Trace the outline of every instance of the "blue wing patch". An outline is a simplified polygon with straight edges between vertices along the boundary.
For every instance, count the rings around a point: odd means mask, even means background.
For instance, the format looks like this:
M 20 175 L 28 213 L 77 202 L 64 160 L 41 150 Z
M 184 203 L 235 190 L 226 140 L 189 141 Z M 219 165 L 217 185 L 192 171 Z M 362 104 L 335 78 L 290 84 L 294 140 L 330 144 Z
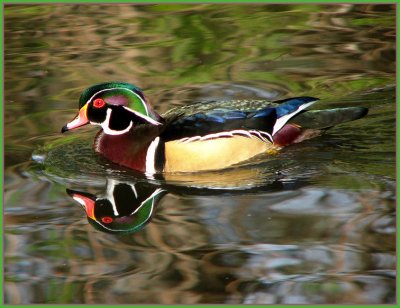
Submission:
M 225 109 L 216 109 L 209 112 L 207 112 L 207 120 L 216 122 L 223 123 L 227 121 L 234 120 L 244 119 L 246 118 L 248 113 L 243 112 L 241 111 Z
M 275 113 L 275 108 L 267 107 L 269 108 L 266 108 L 256 112 L 253 116 L 255 118 L 265 117 L 266 118 L 270 116 Z
M 284 100 L 278 102 L 282 104 L 276 107 L 277 117 L 279 118 L 283 116 L 294 112 L 301 106 L 307 103 L 313 102 L 318 100 L 318 98 L 310 97 L 297 97 L 295 98 L 288 99 Z

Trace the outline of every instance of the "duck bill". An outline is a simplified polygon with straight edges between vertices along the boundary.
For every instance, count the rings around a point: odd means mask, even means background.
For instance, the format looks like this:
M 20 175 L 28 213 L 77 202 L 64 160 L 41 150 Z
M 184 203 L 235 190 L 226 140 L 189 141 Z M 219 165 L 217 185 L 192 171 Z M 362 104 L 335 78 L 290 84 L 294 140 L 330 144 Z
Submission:
M 70 122 L 65 125 L 62 129 L 61 132 L 63 133 L 70 130 L 83 126 L 89 123 L 89 121 L 87 117 L 87 104 L 85 104 L 79 111 L 78 115 Z
M 85 211 L 87 216 L 93 220 L 96 220 L 94 213 L 95 204 L 95 200 L 93 200 L 93 196 L 92 195 L 76 191 L 69 189 L 67 189 L 67 193 L 77 202 L 83 207 Z

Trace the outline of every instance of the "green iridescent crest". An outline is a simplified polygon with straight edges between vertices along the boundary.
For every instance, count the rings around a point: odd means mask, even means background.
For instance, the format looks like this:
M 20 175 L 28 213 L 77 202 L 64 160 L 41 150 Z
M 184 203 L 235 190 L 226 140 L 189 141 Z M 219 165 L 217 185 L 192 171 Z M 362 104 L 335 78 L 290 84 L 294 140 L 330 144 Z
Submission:
M 104 99 L 116 97 L 115 104 L 118 105 L 123 105 L 147 116 L 149 115 L 148 110 L 144 96 L 139 88 L 131 84 L 122 82 L 109 82 L 97 84 L 83 91 L 79 100 L 79 108 L 82 108 L 85 104 L 89 102 L 95 98 L 100 97 Z M 118 97 L 124 97 L 127 99 L 118 101 Z
M 161 118 L 152 109 L 147 103 L 145 96 L 139 88 L 131 84 L 122 82 L 108 82 L 106 83 L 97 84 L 85 90 L 82 94 L 79 101 L 79 109 L 81 109 L 87 104 L 93 104 L 96 102 L 100 102 L 107 103 L 106 108 L 115 108 L 115 106 L 120 106 L 122 107 L 135 118 L 136 118 L 138 122 L 142 122 L 154 125 L 162 125 Z M 90 113 L 88 118 L 92 122 L 99 123 L 90 119 Z
M 126 107 L 127 107 L 137 112 L 150 117 L 149 111 L 147 107 L 145 99 L 138 94 L 138 93 L 133 91 L 129 89 L 118 89 L 114 91 L 118 94 L 122 95 L 126 95 L 129 99 L 128 103 Z M 111 91 L 110 94 L 108 95 L 111 95 Z

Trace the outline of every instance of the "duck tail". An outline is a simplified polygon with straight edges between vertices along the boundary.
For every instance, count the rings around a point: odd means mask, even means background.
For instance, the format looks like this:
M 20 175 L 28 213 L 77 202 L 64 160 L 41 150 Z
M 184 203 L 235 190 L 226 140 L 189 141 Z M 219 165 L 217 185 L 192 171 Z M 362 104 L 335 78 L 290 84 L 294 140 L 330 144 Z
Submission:
M 344 108 L 340 108 L 321 110 L 313 110 L 300 113 L 297 114 L 289 120 L 289 123 L 298 125 L 304 129 L 327 129 L 336 125 L 347 122 L 359 119 L 367 115 L 368 113 L 368 108 L 362 107 L 348 107 Z

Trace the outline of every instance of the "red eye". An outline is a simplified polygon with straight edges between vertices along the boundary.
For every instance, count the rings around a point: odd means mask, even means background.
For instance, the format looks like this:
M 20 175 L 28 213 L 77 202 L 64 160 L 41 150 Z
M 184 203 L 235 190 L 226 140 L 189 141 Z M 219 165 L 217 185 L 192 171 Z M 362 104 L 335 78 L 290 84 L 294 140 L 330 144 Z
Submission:
M 96 98 L 93 102 L 93 106 L 96 108 L 101 108 L 105 106 L 105 101 L 103 99 L 99 98 L 97 100 Z
M 112 222 L 113 220 L 113 218 L 111 217 L 105 216 L 107 217 L 102 217 L 102 219 L 101 219 L 103 223 L 108 224 Z

